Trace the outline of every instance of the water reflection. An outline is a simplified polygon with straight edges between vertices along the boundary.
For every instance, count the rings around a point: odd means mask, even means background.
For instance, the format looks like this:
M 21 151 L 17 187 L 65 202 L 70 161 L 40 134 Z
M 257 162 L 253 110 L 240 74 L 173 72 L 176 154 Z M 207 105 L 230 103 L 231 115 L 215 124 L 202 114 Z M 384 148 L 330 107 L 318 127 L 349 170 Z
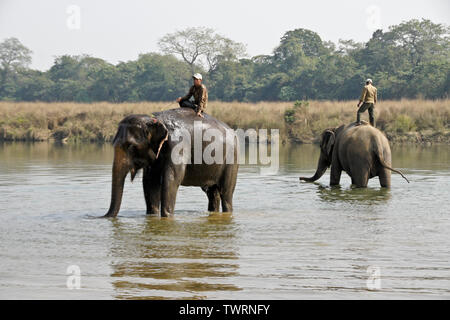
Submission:
M 381 189 L 375 177 L 366 189 L 350 188 L 351 180 L 345 173 L 340 187 L 329 188 L 329 171 L 316 183 L 300 183 L 297 176 L 314 174 L 320 152 L 318 146 L 285 146 L 280 149 L 280 169 L 278 175 L 270 176 L 260 175 L 258 166 L 241 166 L 234 199 L 235 211 L 232 216 L 220 214 L 208 216 L 205 196 L 199 188 L 181 188 L 177 196 L 176 215 L 172 220 L 145 216 L 145 203 L 140 180 L 132 183 L 127 179 L 120 218 L 114 220 L 92 219 L 105 213 L 109 203 L 113 152 L 111 145 L 69 145 L 0 143 L 0 298 L 34 299 L 39 298 L 77 299 L 81 298 L 160 299 L 287 299 L 310 298 L 450 298 L 449 246 L 450 208 L 447 198 L 450 185 L 450 146 L 434 146 L 426 148 L 392 146 L 393 166 L 403 171 L 412 181 L 409 185 L 398 175 L 392 174 L 392 189 Z M 80 266 L 83 276 L 81 290 L 67 290 L 65 270 L 70 263 Z M 368 266 L 381 267 L 382 289 L 374 293 L 366 288 Z
M 230 214 L 213 214 L 207 217 L 189 217 L 192 213 L 183 214 L 177 213 L 177 218 L 145 217 L 144 221 L 138 222 L 133 219 L 115 219 L 111 221 L 113 243 L 111 248 L 113 287 L 116 293 L 116 298 L 125 299 L 154 299 L 175 298 L 190 299 L 205 298 L 204 292 L 211 291 L 235 291 L 241 289 L 235 284 L 231 283 L 229 279 L 237 275 L 238 260 L 237 246 L 234 240 L 236 231 L 236 227 Z
M 321 184 L 318 184 L 317 194 L 322 201 L 335 203 L 337 201 L 348 203 L 374 204 L 378 204 L 387 203 L 391 198 L 391 194 L 389 189 L 385 188 L 358 188 L 351 186 L 347 188 L 343 188 L 342 186 L 336 186 L 328 187 Z
M 108 144 L 86 144 L 82 143 L 74 144 L 46 143 L 48 142 L 35 143 L 1 142 L 0 143 L 0 159 L 8 164 L 10 160 L 28 162 L 31 160 L 36 160 L 48 164 L 59 163 L 64 161 L 68 162 L 77 162 L 81 160 L 85 163 L 105 163 L 105 161 L 109 163 L 112 161 L 113 153 L 112 147 Z

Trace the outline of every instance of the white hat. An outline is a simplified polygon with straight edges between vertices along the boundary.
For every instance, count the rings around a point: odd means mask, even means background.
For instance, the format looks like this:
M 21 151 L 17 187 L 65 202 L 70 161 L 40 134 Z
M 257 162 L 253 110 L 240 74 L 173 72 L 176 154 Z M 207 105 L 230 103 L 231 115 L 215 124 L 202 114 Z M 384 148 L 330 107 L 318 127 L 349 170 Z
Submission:
M 366 83 L 372 83 L 372 78 L 371 80 L 370 78 L 366 80 Z
M 193 75 L 193 78 L 197 79 L 202 80 L 202 75 L 199 73 L 197 73 Z

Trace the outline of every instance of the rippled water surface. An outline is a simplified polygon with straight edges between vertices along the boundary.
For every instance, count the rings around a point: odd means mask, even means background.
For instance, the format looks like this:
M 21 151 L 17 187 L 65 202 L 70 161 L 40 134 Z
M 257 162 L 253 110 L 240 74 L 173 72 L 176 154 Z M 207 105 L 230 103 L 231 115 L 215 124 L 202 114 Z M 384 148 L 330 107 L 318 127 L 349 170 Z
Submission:
M 243 166 L 240 170 L 234 200 L 235 213 L 231 214 L 207 214 L 207 196 L 198 188 L 181 187 L 178 194 L 174 218 L 147 217 L 140 179 L 132 183 L 127 179 L 121 211 L 117 219 L 98 219 L 109 207 L 113 151 L 110 145 L 60 146 L 46 143 L 32 144 L 0 144 L 0 298 L 39 299 L 111 299 L 251 299 L 311 299 L 450 298 L 450 146 L 417 147 L 413 146 L 393 147 L 393 166 L 402 170 L 412 182 L 408 185 L 398 174 L 392 174 L 392 190 L 380 189 L 377 178 L 370 180 L 368 189 L 351 189 L 349 177 L 343 174 L 340 188 L 328 188 L 329 171 L 316 183 L 299 183 L 298 176 L 313 174 L 319 154 L 317 146 L 297 146 L 281 149 L 279 175 L 260 175 L 256 166 Z M 74 284 L 70 266 L 79 267 L 81 288 L 70 290 L 66 283 Z

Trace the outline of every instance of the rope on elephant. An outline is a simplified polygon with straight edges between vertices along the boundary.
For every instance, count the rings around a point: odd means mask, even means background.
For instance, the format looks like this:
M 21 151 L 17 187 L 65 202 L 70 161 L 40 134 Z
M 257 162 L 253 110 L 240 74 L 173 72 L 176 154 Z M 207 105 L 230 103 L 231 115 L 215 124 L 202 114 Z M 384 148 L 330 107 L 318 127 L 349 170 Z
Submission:
M 176 103 L 178 102 L 171 102 L 171 103 L 164 107 L 162 108 L 165 109 L 166 109 Z

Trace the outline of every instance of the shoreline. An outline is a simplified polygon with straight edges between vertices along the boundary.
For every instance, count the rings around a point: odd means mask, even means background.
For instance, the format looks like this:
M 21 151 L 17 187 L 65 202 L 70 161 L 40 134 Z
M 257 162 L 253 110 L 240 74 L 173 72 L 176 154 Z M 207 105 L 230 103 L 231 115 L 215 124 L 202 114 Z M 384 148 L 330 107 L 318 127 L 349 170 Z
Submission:
M 391 145 L 415 145 L 420 146 L 443 145 L 450 145 L 450 134 L 434 133 L 430 135 L 425 135 L 420 132 L 409 132 L 405 134 L 393 136 L 386 135 Z M 0 129 L 0 143 L 13 143 L 17 142 L 22 143 L 40 143 L 45 142 L 59 144 L 76 144 L 80 143 L 103 144 L 108 144 L 112 143 L 112 139 L 84 139 L 77 137 L 70 138 L 68 137 L 60 139 L 52 137 L 47 139 L 37 138 L 31 135 L 32 136 L 24 138 L 22 137 L 3 137 L 1 127 Z M 308 139 L 304 141 L 300 139 L 280 139 L 280 143 L 283 144 L 302 145 L 306 144 L 319 145 L 319 139 L 314 139 L 312 140 Z
M 168 102 L 147 102 L 114 104 L 105 102 L 88 104 L 74 103 L 8 102 L 0 102 L 0 142 L 38 142 L 75 143 L 79 142 L 110 143 L 116 132 L 118 123 L 129 114 L 147 114 L 177 107 L 175 103 L 168 106 Z M 248 103 L 212 101 L 208 103 L 207 113 L 226 123 L 233 129 L 279 129 L 281 144 L 317 144 L 324 129 L 352 122 L 356 114 L 356 101 L 313 101 Z M 416 100 L 383 101 L 377 104 L 375 109 L 376 125 L 386 136 L 391 144 L 414 144 L 419 145 L 450 144 L 450 99 L 440 100 Z M 367 120 L 367 113 L 361 118 Z

